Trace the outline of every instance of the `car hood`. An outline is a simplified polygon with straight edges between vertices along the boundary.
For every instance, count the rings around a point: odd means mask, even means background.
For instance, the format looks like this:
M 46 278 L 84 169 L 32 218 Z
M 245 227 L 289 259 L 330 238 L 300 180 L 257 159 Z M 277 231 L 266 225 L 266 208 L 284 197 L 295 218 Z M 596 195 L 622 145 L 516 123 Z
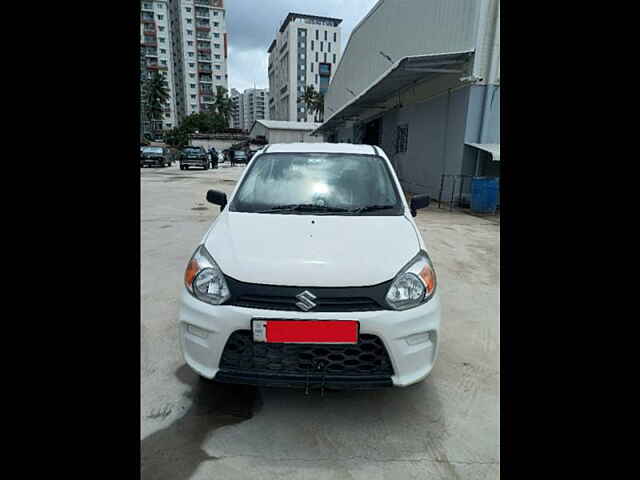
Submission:
M 364 216 L 290 215 L 243 213 L 225 211 L 220 215 L 205 239 L 205 246 L 225 274 L 242 282 L 295 286 L 326 286 L 330 287 L 375 285 L 392 279 L 404 265 L 416 255 L 420 246 L 415 229 L 410 221 L 403 216 Z

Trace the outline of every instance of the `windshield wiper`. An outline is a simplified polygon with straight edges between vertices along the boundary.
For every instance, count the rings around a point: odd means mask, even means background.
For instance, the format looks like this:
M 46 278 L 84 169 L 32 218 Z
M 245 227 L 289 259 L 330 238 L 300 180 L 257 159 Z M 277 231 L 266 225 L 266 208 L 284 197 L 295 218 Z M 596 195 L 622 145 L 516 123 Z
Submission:
M 350 210 L 343 208 L 311 204 L 291 204 L 287 205 L 280 205 L 272 207 L 268 209 L 256 211 L 255 213 L 271 213 L 280 212 L 303 211 L 314 211 L 326 213 L 343 212 L 350 212 Z
M 370 206 L 366 206 L 355 209 L 349 210 L 349 212 L 354 213 L 360 213 L 374 211 L 391 209 L 396 208 L 396 205 L 368 205 Z

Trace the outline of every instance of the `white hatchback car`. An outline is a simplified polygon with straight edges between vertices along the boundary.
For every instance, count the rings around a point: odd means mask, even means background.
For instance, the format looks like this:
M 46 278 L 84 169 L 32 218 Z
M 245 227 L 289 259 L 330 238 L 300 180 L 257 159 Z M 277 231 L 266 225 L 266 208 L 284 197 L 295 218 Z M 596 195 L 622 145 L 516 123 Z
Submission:
M 223 192 L 209 190 L 207 200 L 221 207 L 221 212 L 203 238 L 187 266 L 179 316 L 180 339 L 185 360 L 200 376 L 222 382 L 272 386 L 319 388 L 372 388 L 409 385 L 423 380 L 432 369 L 438 353 L 440 309 L 434 268 L 412 216 L 429 203 L 428 195 L 414 196 L 409 206 L 386 154 L 379 147 L 349 144 L 302 143 L 269 145 L 256 153 L 229 198 Z

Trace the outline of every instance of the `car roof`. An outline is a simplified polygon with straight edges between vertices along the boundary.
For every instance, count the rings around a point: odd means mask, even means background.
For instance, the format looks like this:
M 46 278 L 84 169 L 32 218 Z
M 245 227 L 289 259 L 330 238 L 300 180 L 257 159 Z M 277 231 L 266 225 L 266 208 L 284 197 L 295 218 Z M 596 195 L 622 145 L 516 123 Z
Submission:
M 287 152 L 300 153 L 334 153 L 357 154 L 378 154 L 371 145 L 367 145 L 343 143 L 290 143 L 286 144 L 270 144 L 266 153 L 283 153 Z

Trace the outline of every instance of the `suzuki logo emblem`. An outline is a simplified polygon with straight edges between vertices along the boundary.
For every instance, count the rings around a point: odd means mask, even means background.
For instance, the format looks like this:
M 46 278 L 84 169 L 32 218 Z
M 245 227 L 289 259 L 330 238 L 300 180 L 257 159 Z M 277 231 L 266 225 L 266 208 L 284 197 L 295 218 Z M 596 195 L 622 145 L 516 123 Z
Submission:
M 297 295 L 296 294 L 296 298 L 301 301 L 295 303 L 297 307 L 304 311 L 309 311 L 318 305 L 311 300 L 318 298 L 310 292 L 305 290 Z

